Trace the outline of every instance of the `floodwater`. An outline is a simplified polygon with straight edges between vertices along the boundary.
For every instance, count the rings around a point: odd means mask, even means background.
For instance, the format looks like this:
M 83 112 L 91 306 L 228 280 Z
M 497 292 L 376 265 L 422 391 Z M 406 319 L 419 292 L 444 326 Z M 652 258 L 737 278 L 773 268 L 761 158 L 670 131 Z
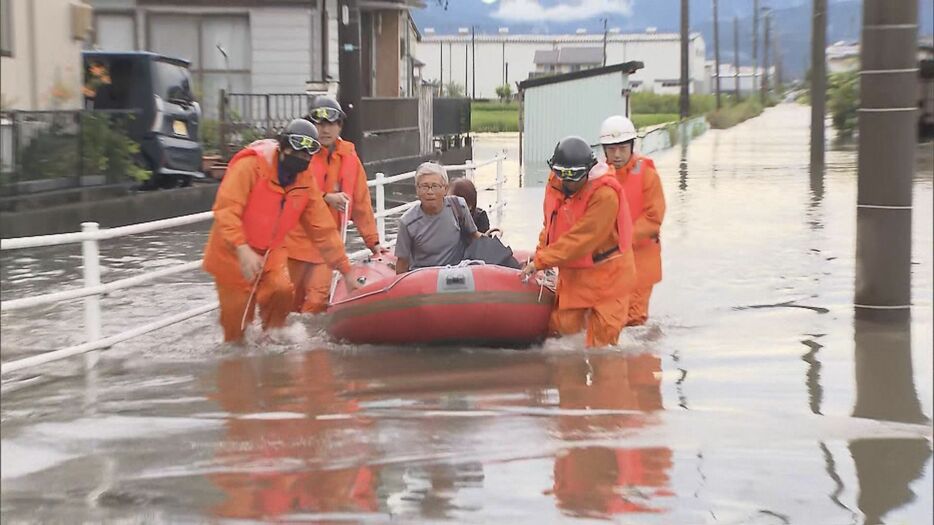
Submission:
M 856 153 L 850 145 L 828 150 L 826 177 L 820 182 L 807 176 L 809 108 L 785 104 L 730 130 L 707 132 L 692 143 L 655 154 L 669 205 L 663 231 L 664 281 L 656 288 L 649 325 L 625 331 L 617 349 L 585 352 L 580 336 L 558 340 L 528 350 L 350 347 L 328 343 L 314 323 L 295 321 L 283 336 L 238 350 L 223 345 L 212 313 L 119 345 L 103 354 L 95 375 L 84 376 L 79 360 L 53 364 L 4 382 L 0 435 L 3 521 L 75 523 L 307 522 L 557 523 L 602 519 L 625 523 L 832 524 L 926 524 L 932 521 L 932 253 L 932 147 L 920 146 L 914 191 L 912 321 L 894 328 L 853 321 Z M 147 287 L 121 291 L 104 299 L 105 335 L 215 299 L 209 280 L 194 272 Z M 2 314 L 3 360 L 81 342 L 82 307 L 79 302 Z M 203 227 L 104 243 L 105 281 L 198 257 L 204 241 Z M 80 247 L 6 253 L 1 261 L 4 299 L 55 290 L 80 275 Z M 516 166 L 510 163 L 503 229 L 514 247 L 531 247 L 540 225 L 541 188 L 517 188 Z M 515 137 L 479 137 L 476 158 L 504 149 L 515 159 Z M 483 170 L 479 180 L 492 180 L 493 170 Z

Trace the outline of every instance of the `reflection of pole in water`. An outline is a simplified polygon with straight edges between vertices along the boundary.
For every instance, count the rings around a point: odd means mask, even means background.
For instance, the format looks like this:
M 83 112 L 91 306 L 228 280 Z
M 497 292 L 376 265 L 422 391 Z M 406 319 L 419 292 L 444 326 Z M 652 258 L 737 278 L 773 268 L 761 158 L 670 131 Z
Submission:
M 857 319 L 855 326 L 855 363 L 857 396 L 853 416 L 910 423 L 928 423 L 922 411 L 913 382 L 909 322 L 895 323 L 882 323 Z M 849 448 L 855 464 L 860 490 L 858 500 L 859 509 L 866 515 L 866 523 L 880 523 L 885 514 L 913 500 L 915 496 L 909 487 L 922 473 L 924 466 L 931 454 L 931 447 L 925 439 L 859 439 L 851 442 Z
M 687 144 L 689 139 L 687 133 L 687 129 L 686 125 L 682 123 L 679 127 L 679 139 L 681 154 L 679 165 L 679 189 L 683 191 L 687 191 L 687 178 L 688 174 L 687 153 Z
M 855 324 L 855 370 L 857 394 L 853 415 L 857 417 L 912 423 L 923 423 L 928 421 L 922 411 L 913 382 L 913 373 L 911 359 L 911 332 L 909 322 L 887 323 L 856 319 Z
M 857 317 L 881 319 L 909 319 L 910 311 L 911 207 L 916 135 L 917 87 L 916 38 L 918 14 L 918 2 L 891 2 L 884 0 L 865 0 L 864 8 L 861 55 L 859 134 L 856 275 L 855 307 Z
M 818 415 L 822 415 L 821 410 L 821 406 L 823 395 L 823 390 L 820 381 L 821 362 L 817 358 L 817 354 L 823 346 L 815 341 L 809 339 L 801 342 L 810 349 L 802 358 L 809 365 L 806 374 L 806 383 L 809 400 L 809 405 L 811 412 Z

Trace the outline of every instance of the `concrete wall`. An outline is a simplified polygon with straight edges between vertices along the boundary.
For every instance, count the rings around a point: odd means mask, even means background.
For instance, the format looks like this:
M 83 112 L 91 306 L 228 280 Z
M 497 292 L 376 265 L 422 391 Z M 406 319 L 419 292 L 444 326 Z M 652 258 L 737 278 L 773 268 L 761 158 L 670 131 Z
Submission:
M 506 81 L 506 64 L 508 64 L 508 81 L 516 92 L 516 83 L 526 79 L 535 70 L 534 55 L 536 51 L 572 47 L 587 47 L 602 46 L 603 35 L 477 35 L 472 49 L 469 35 L 425 35 L 416 47 L 415 57 L 424 62 L 423 78 L 428 81 L 443 80 L 444 85 L 453 81 L 465 88 L 468 95 L 473 95 L 473 75 L 476 75 L 476 98 L 496 98 L 495 88 Z M 644 62 L 645 68 L 630 76 L 635 89 L 676 94 L 680 88 L 661 85 L 665 81 L 677 81 L 680 77 L 680 42 L 677 34 L 618 34 L 609 36 L 607 47 L 607 65 L 635 60 Z M 692 92 L 704 92 L 705 66 L 705 45 L 702 37 L 696 33 L 691 40 L 689 49 Z M 476 56 L 476 69 L 473 63 L 473 52 Z
M 72 0 L 8 0 L 10 3 L 13 39 L 12 56 L 0 56 L 0 91 L 5 109 L 42 110 L 57 108 L 79 108 L 82 104 L 81 90 L 83 79 L 81 52 L 83 41 L 72 38 Z

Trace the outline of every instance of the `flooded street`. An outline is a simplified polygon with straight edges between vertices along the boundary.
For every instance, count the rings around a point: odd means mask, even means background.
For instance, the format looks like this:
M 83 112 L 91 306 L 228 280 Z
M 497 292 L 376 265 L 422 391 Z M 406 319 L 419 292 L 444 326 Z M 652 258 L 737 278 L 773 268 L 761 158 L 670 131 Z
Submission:
M 830 148 L 823 181 L 808 175 L 808 107 L 783 104 L 732 129 L 709 131 L 691 143 L 654 154 L 669 206 L 662 232 L 664 279 L 654 290 L 648 326 L 624 330 L 618 349 L 585 352 L 582 336 L 556 340 L 531 349 L 347 347 L 326 341 L 319 320 L 292 319 L 287 341 L 235 349 L 222 345 L 216 312 L 128 341 L 104 353 L 95 375 L 86 378 L 79 359 L 53 363 L 4 381 L 0 433 L 3 522 L 189 523 L 230 521 L 345 522 L 559 523 L 597 519 L 650 524 L 924 524 L 932 521 L 932 348 L 934 273 L 932 145 L 919 146 L 913 217 L 912 323 L 892 329 L 854 320 L 857 153 L 851 145 Z M 112 294 L 102 300 L 105 336 L 215 300 L 213 285 L 203 272 L 194 272 Z M 201 257 L 207 225 L 103 242 L 104 282 Z M 82 301 L 58 305 L 2 313 L 3 361 L 83 341 Z M 80 245 L 3 253 L 3 300 L 62 289 L 81 276 Z M 508 150 L 504 237 L 515 248 L 533 248 L 541 223 L 542 188 L 518 188 L 516 135 L 476 138 L 476 160 Z M 494 165 L 477 173 L 481 185 L 494 179 Z M 485 191 L 479 204 L 493 202 L 493 191 Z

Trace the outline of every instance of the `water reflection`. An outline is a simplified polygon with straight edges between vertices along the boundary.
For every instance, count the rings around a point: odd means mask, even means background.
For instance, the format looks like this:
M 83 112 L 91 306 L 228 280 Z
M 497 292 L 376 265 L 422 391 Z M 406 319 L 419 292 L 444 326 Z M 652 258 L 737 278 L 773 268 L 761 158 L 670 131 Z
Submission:
M 317 350 L 293 357 L 279 356 L 231 359 L 221 363 L 218 370 L 216 399 L 222 408 L 234 415 L 227 421 L 227 439 L 219 444 L 216 463 L 231 466 L 230 470 L 211 476 L 212 480 L 225 494 L 225 500 L 213 509 L 214 515 L 225 518 L 272 519 L 285 515 L 299 513 L 372 512 L 378 508 L 375 489 L 376 469 L 365 464 L 369 446 L 362 438 L 371 422 L 353 415 L 358 409 L 357 400 L 342 396 L 346 386 L 335 376 L 328 351 Z M 339 464 L 331 464 L 331 458 L 342 458 Z
M 656 498 L 674 496 L 669 487 L 668 472 L 672 466 L 672 451 L 666 447 L 640 448 L 614 448 L 599 446 L 583 446 L 567 449 L 555 459 L 553 492 L 559 508 L 573 516 L 605 517 L 618 514 L 638 512 L 664 512 Z M 554 373 L 560 408 L 566 410 L 590 410 L 635 411 L 631 413 L 614 413 L 589 416 L 571 415 L 558 417 L 558 427 L 562 438 L 571 443 L 603 433 L 617 434 L 622 430 L 654 424 L 653 412 L 663 408 L 660 387 L 661 360 L 653 355 L 643 354 L 635 356 L 606 355 L 556 363 Z
M 929 419 L 923 414 L 914 384 L 911 360 L 911 331 L 909 322 L 888 323 L 857 319 L 855 323 L 855 369 L 857 393 L 853 416 L 909 423 L 928 423 Z M 916 496 L 909 486 L 923 474 L 924 466 L 932 454 L 930 443 L 924 439 L 858 439 L 850 442 L 849 449 L 854 461 L 859 489 L 858 506 L 865 516 L 865 524 L 882 523 L 886 514 L 915 500 Z

